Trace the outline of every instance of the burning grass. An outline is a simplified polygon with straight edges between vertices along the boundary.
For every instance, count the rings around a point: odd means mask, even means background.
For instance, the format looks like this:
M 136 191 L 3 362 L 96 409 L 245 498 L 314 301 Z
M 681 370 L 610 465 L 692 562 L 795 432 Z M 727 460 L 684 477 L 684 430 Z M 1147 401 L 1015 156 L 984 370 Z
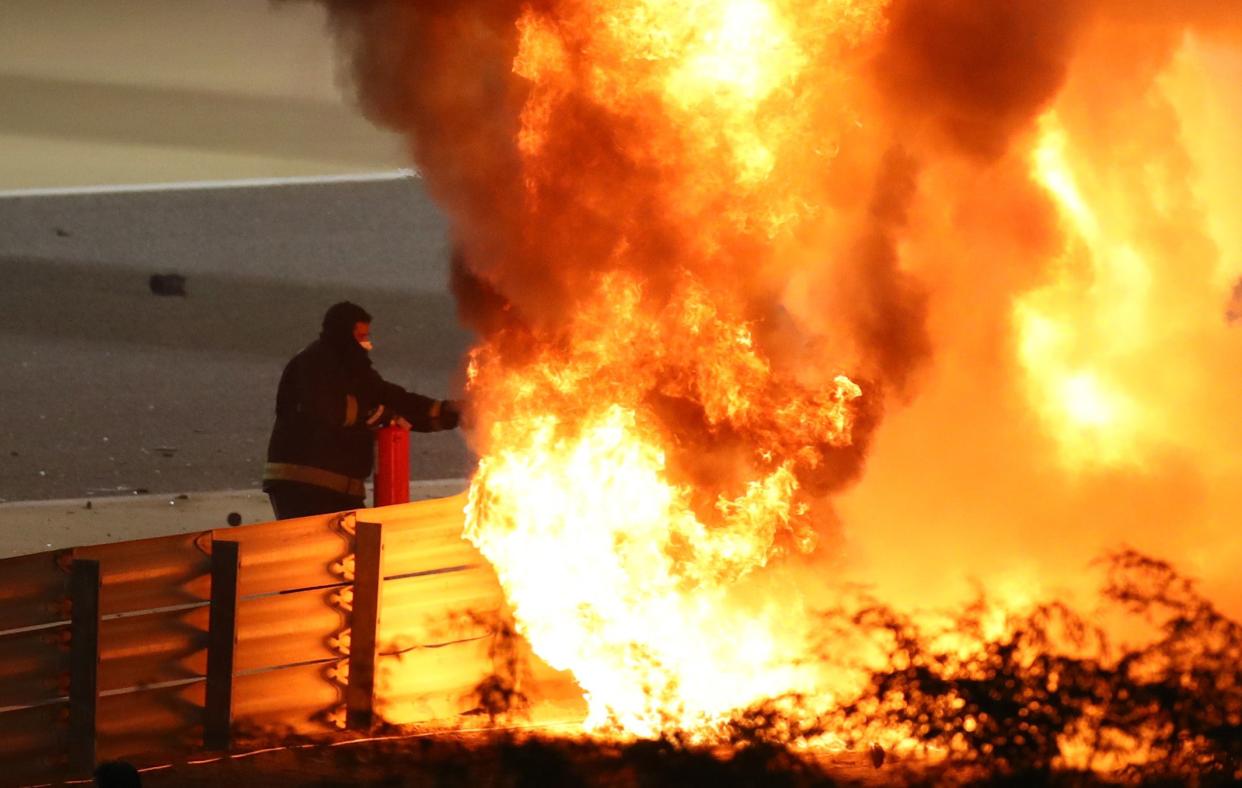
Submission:
M 1129 632 L 1150 629 L 1138 644 L 1114 644 L 1102 625 L 1062 602 L 1046 602 L 995 621 L 984 598 L 954 614 L 944 627 L 930 628 L 891 608 L 873 603 L 835 610 L 828 617 L 833 632 L 864 636 L 884 645 L 889 664 L 870 672 L 863 694 L 830 713 L 821 723 L 826 730 L 849 731 L 845 739 L 856 744 L 887 733 L 902 732 L 919 750 L 943 757 L 946 764 L 982 776 L 1049 775 L 1063 771 L 1096 770 L 1127 780 L 1180 780 L 1191 776 L 1222 784 L 1242 778 L 1242 625 L 1224 615 L 1169 564 L 1126 549 L 1105 558 L 1106 578 L 1095 615 L 1120 613 L 1129 619 Z

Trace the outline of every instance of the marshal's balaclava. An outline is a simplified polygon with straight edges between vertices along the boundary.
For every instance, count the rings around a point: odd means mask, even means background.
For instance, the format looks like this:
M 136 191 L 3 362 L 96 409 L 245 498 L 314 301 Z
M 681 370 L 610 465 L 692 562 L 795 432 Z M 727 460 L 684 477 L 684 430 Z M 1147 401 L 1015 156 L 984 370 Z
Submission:
M 352 334 L 356 323 L 372 323 L 372 317 L 365 309 L 351 302 L 344 301 L 332 305 L 324 315 L 320 337 L 321 341 L 343 355 L 347 359 L 355 363 L 361 362 L 369 365 L 366 348 L 362 347 Z

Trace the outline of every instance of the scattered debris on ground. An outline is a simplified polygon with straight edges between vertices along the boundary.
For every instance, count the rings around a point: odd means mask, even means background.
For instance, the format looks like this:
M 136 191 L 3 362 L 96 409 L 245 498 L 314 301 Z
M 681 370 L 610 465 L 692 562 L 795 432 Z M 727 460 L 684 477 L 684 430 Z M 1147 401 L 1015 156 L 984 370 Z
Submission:
M 183 297 L 187 296 L 186 287 L 186 279 L 183 275 L 175 274 L 152 274 L 149 279 L 149 286 L 152 293 L 161 296 L 178 296 Z

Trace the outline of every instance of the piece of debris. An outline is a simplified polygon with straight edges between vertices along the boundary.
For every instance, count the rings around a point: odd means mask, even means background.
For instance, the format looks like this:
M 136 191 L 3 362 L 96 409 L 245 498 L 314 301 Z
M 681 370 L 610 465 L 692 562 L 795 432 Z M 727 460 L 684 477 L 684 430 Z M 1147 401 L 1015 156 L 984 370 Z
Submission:
M 240 525 L 242 521 L 241 515 L 236 512 L 231 512 L 227 515 L 226 522 L 231 527 L 235 527 Z
M 71 237 L 72 234 L 66 229 L 62 227 L 56 226 L 54 230 L 55 235 L 59 237 Z
M 175 447 L 155 447 L 149 451 L 151 451 L 161 456 L 161 457 L 170 458 L 174 456 L 177 450 Z
M 93 508 L 93 505 L 91 500 L 87 500 L 85 504 L 85 509 L 89 510 Z
M 188 500 L 189 498 L 188 494 L 187 494 L 181 493 L 183 494 L 178 494 L 176 497 L 177 500 Z
M 149 279 L 149 286 L 152 294 L 163 296 L 178 296 L 185 297 L 187 293 L 185 288 L 186 279 L 183 275 L 175 274 L 152 274 Z
M 884 763 L 886 755 L 885 750 L 878 744 L 872 744 L 869 752 L 871 762 L 874 768 L 880 768 Z

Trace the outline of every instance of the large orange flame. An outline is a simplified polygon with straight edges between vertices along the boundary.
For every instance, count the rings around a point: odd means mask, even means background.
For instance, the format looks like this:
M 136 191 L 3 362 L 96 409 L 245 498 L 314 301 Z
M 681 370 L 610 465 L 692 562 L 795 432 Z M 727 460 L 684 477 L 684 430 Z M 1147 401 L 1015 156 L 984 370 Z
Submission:
M 785 5 L 761 0 L 679 3 L 648 1 L 564 4 L 554 16 L 528 7 L 517 21 L 520 39 L 513 70 L 530 84 L 517 141 L 529 200 L 536 203 L 565 176 L 550 140 L 568 107 L 585 102 L 632 129 L 617 140 L 636 167 L 646 167 L 692 247 L 670 256 L 659 290 L 635 273 L 661 264 L 627 242 L 641 227 L 625 228 L 602 274 L 581 284 L 575 313 L 551 329 L 530 328 L 528 357 L 516 364 L 499 339 L 475 352 L 470 371 L 472 395 L 482 419 L 483 456 L 471 487 L 466 534 L 496 567 L 523 633 L 552 666 L 574 671 L 590 703 L 590 726 L 612 723 L 639 735 L 707 726 L 733 709 L 802 686 L 786 610 L 746 602 L 738 587 L 780 553 L 811 550 L 816 535 L 808 514 L 816 500 L 801 489 L 800 476 L 826 464 L 826 452 L 849 445 L 859 386 L 841 374 L 798 375 L 778 368 L 757 340 L 746 300 L 755 275 L 745 269 L 771 261 L 773 245 L 817 211 L 784 153 L 803 144 L 813 118 L 798 94 L 808 64 L 830 42 L 863 35 L 876 20 L 849 4 L 826 3 L 811 17 L 795 17 Z
M 530 363 L 516 369 L 485 349 L 475 355 L 471 383 L 492 405 L 486 412 L 488 449 L 472 482 L 466 534 L 495 566 L 525 636 L 552 666 L 573 671 L 591 702 L 591 724 L 615 722 L 634 733 L 650 735 L 669 725 L 693 729 L 734 708 L 799 686 L 782 629 L 782 610 L 750 608 L 732 591 L 781 551 L 808 551 L 816 541 L 806 516 L 809 500 L 799 492 L 797 469 L 820 461 L 821 447 L 849 443 L 852 402 L 861 390 L 843 375 L 823 389 L 811 390 L 774 375 L 767 360 L 756 351 L 745 322 L 719 311 L 701 289 L 690 287 L 654 314 L 645 307 L 639 285 L 611 276 L 602 282 L 590 309 L 578 314 L 560 343 L 543 345 Z M 746 442 L 745 465 L 711 501 L 680 476 L 669 457 L 688 425 L 652 406 L 653 397 L 696 402 L 706 431 L 739 433 Z

